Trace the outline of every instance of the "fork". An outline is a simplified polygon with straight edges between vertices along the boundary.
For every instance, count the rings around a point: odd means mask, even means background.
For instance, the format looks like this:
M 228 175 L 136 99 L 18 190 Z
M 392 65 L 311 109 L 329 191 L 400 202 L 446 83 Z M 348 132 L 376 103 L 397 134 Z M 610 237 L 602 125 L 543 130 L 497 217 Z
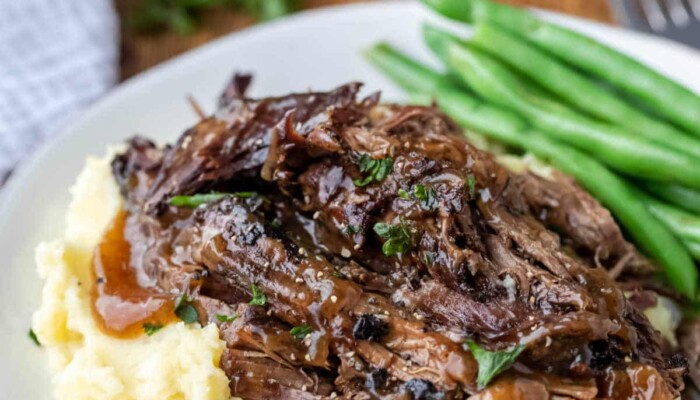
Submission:
M 638 30 L 652 33 L 681 42 L 700 49 L 700 0 L 609 0 L 613 12 L 619 22 L 624 25 Z

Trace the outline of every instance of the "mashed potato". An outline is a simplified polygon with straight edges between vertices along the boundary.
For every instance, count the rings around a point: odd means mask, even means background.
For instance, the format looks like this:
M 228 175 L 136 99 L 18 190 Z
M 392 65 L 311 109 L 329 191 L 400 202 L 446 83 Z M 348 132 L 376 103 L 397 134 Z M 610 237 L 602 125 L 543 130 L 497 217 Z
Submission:
M 39 275 L 45 280 L 41 307 L 33 317 L 33 329 L 48 354 L 50 367 L 54 374 L 55 395 L 58 400 L 101 399 L 167 400 L 174 399 L 229 399 L 228 378 L 218 364 L 226 344 L 219 339 L 218 330 L 213 324 L 203 328 L 195 324 L 187 326 L 182 323 L 172 324 L 152 335 L 128 340 L 113 338 L 102 333 L 91 316 L 90 287 L 93 283 L 90 274 L 92 253 L 121 204 L 118 188 L 110 174 L 109 156 L 103 159 L 89 158 L 75 185 L 71 190 L 73 197 L 67 217 L 67 228 L 65 238 L 40 244 L 35 252 Z

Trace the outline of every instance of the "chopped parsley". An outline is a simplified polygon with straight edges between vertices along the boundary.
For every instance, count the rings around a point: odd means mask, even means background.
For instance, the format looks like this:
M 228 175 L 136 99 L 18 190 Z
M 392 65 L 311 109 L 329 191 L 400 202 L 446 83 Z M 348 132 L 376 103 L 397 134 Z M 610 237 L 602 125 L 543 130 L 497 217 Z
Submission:
M 467 177 L 466 182 L 468 189 L 469 196 L 470 200 L 475 198 L 475 194 L 476 180 L 474 176 L 475 175 L 469 174 Z
M 341 279 L 348 279 L 346 275 L 345 276 L 342 272 L 335 270 L 332 272 L 332 276 Z
M 246 191 L 244 192 L 235 192 L 231 194 L 234 196 L 240 198 L 251 198 L 257 194 L 258 193 L 250 191 Z
M 197 194 L 188 196 L 184 195 L 172 196 L 169 202 L 171 206 L 180 207 L 195 208 L 203 204 L 217 201 L 227 196 L 234 196 L 240 198 L 251 198 L 257 193 L 253 192 L 246 192 L 224 193 L 211 192 L 213 193 L 201 194 Z
M 424 251 L 423 259 L 424 263 L 428 266 L 430 266 L 434 263 L 435 259 L 435 253 L 430 251 L 426 251 L 425 253 Z
M 199 315 L 191 300 L 184 293 L 179 299 L 176 305 L 174 312 L 177 317 L 181 320 L 187 324 L 190 324 L 198 321 Z
M 152 335 L 158 331 L 163 328 L 163 325 L 159 323 L 144 323 L 143 326 L 144 331 L 147 336 L 151 336 Z
M 267 302 L 267 297 L 255 284 L 251 284 L 252 298 L 250 302 L 248 303 L 251 305 L 255 305 L 264 306 Z
M 41 347 L 41 344 L 33 329 L 30 329 L 28 333 L 29 338 L 36 344 L 34 345 Z
M 360 158 L 358 163 L 360 171 L 364 174 L 364 177 L 360 179 L 356 179 L 353 181 L 356 186 L 363 187 L 373 182 L 381 182 L 393 171 L 393 160 L 390 156 L 382 159 L 372 159 L 368 154 L 363 154 Z
M 308 325 L 307 324 L 303 324 L 303 325 L 293 327 L 289 332 L 293 336 L 297 339 L 301 340 L 305 338 L 306 336 L 312 332 L 312 328 Z
M 275 228 L 279 228 L 282 226 L 282 222 L 279 218 L 275 218 L 271 221 L 270 225 Z
M 343 227 L 342 233 L 346 236 L 351 236 L 355 234 L 362 232 L 362 228 L 358 226 L 354 225 L 347 225 L 344 229 Z
M 377 235 L 386 240 L 382 247 L 382 251 L 386 256 L 390 256 L 407 252 L 411 247 L 411 237 L 408 226 L 402 220 L 401 223 L 397 225 L 391 225 L 383 223 L 376 223 L 374 226 L 374 230 Z
M 413 185 L 412 192 L 411 194 L 402 188 L 398 189 L 398 195 L 400 199 L 409 200 L 414 198 L 420 201 L 420 204 L 423 209 L 429 210 L 435 208 L 436 198 L 436 191 L 431 187 L 427 187 L 421 184 Z
M 227 322 L 231 322 L 238 318 L 238 315 L 234 313 L 235 314 L 230 315 L 218 314 L 216 315 L 216 319 L 220 322 L 224 323 Z
M 416 198 L 421 201 L 421 206 L 425 209 L 430 209 L 434 208 L 435 204 L 436 191 L 431 187 L 427 187 L 423 185 L 419 184 L 413 187 L 413 193 Z
M 512 365 L 525 348 L 521 345 L 516 346 L 511 349 L 502 351 L 489 351 L 482 348 L 476 343 L 468 340 L 466 343 L 478 364 L 477 386 L 480 389 L 484 388 L 492 379 Z

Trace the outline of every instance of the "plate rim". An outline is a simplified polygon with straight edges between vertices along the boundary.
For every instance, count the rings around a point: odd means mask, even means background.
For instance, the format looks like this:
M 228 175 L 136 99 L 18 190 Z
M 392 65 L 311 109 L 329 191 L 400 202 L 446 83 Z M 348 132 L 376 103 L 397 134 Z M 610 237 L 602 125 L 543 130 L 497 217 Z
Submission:
M 174 57 L 130 78 L 114 87 L 98 100 L 88 107 L 70 118 L 55 134 L 38 146 L 32 155 L 24 160 L 17 168 L 0 191 L 0 226 L 8 226 L 8 221 L 13 223 L 23 221 L 27 218 L 18 197 L 33 196 L 32 192 L 23 187 L 29 182 L 35 182 L 43 176 L 47 158 L 52 159 L 57 152 L 61 152 L 63 144 L 75 137 L 83 138 L 83 127 L 104 120 L 104 113 L 113 113 L 113 108 L 131 99 L 135 94 L 151 87 L 161 87 L 163 79 L 167 81 L 178 71 L 192 68 L 209 56 L 218 54 L 233 44 L 241 41 L 256 40 L 257 36 L 273 34 L 278 30 L 282 30 L 302 28 L 316 18 L 334 18 L 341 13 L 351 13 L 365 16 L 372 12 L 381 13 L 391 13 L 399 7 L 409 8 L 408 15 L 425 7 L 416 0 L 391 0 L 377 3 L 357 3 L 306 10 L 279 20 L 257 25 L 224 35 L 203 45 Z M 683 49 L 684 45 L 621 28 L 562 14 L 536 10 L 537 14 L 556 22 L 565 24 L 577 30 L 582 27 L 591 31 L 606 33 L 611 32 L 622 37 L 612 41 L 620 43 L 626 42 L 633 46 L 650 42 L 652 46 L 664 46 L 680 54 L 689 56 L 700 65 L 700 53 Z M 22 326 L 9 332 L 13 339 L 25 333 Z M 38 232 L 42 240 L 51 240 L 55 238 L 45 232 Z M 24 256 L 24 250 L 17 250 L 10 253 L 11 257 Z M 42 365 L 41 377 L 48 376 L 46 365 Z M 7 389 L 2 383 L 8 381 L 0 380 L 0 394 Z M 106 139 L 100 139 L 106 146 L 114 143 Z M 65 207 L 63 203 L 50 201 L 50 205 L 56 204 Z M 429 19 L 445 19 L 431 14 Z M 34 272 L 34 268 L 30 268 L 34 279 L 39 279 Z M 20 218 L 12 217 L 16 212 L 21 212 Z M 15 261 L 9 261 L 10 266 L 15 268 Z M 32 233 L 37 231 L 37 227 L 32 225 Z M 64 190 L 66 195 L 70 186 L 66 186 Z M 377 40 L 383 39 L 377 35 Z M 45 390 L 51 390 L 51 385 Z

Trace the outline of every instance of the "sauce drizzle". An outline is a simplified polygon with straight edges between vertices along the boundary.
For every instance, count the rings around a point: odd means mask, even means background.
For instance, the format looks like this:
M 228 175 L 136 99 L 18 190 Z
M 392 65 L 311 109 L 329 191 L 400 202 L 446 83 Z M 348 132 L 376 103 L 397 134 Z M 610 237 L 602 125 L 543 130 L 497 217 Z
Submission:
M 163 294 L 155 288 L 150 288 L 139 285 L 136 272 L 131 266 L 131 247 L 124 235 L 127 213 L 122 209 L 117 215 L 96 248 L 93 257 L 93 276 L 95 284 L 91 288 L 92 309 L 93 315 L 98 325 L 103 332 L 111 336 L 124 339 L 138 337 L 144 333 L 144 324 L 164 325 L 175 320 L 173 296 Z

